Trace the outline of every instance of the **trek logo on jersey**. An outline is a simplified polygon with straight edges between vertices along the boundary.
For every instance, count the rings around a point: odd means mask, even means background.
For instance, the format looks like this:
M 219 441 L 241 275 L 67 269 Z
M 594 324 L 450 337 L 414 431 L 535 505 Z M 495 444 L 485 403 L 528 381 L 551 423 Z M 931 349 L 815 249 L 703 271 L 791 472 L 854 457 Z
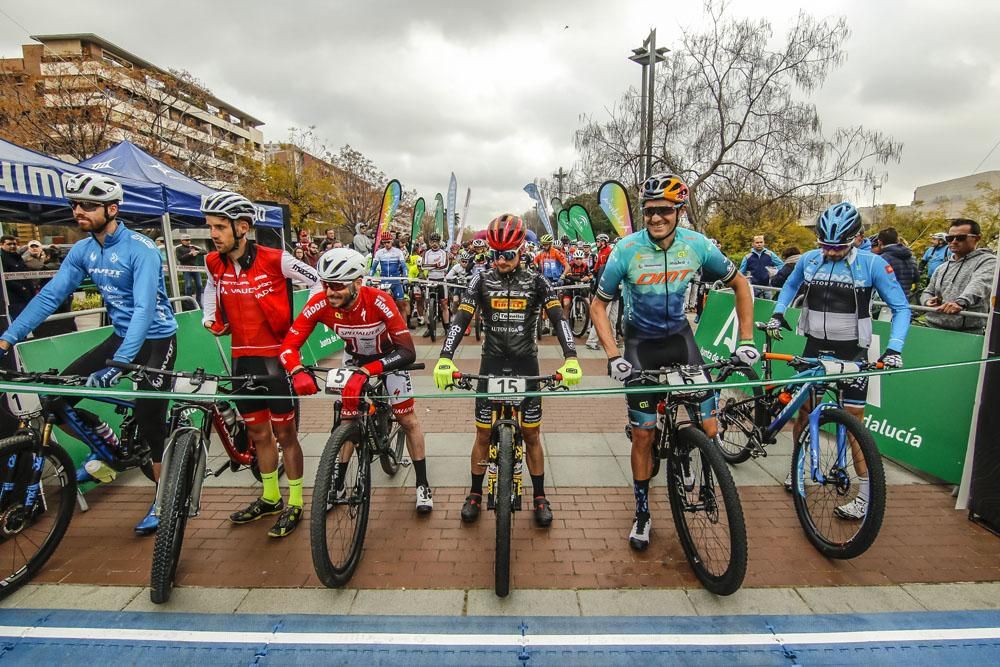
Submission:
M 491 298 L 491 307 L 495 310 L 504 310 L 508 309 L 513 310 L 525 310 L 527 307 L 527 300 L 522 298 Z
M 689 269 L 683 269 L 683 270 L 662 272 L 650 272 L 641 274 L 635 281 L 635 285 L 651 285 L 674 282 L 678 280 L 682 280 L 693 270 Z

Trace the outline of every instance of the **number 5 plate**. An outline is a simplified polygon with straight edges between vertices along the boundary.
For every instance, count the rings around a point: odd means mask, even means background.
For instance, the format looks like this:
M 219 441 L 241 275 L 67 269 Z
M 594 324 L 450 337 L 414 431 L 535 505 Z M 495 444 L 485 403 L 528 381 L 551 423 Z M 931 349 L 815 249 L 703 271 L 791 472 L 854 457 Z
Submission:
M 329 393 L 340 393 L 350 379 L 354 372 L 349 369 L 341 368 L 328 372 L 326 380 L 326 391 Z
M 522 378 L 516 378 L 500 377 L 498 378 L 489 378 L 488 383 L 487 392 L 497 394 L 507 394 L 522 393 L 526 391 L 526 381 Z
M 6 400 L 8 408 L 12 414 L 20 418 L 28 418 L 41 413 L 41 404 L 36 394 L 18 393 L 7 393 Z

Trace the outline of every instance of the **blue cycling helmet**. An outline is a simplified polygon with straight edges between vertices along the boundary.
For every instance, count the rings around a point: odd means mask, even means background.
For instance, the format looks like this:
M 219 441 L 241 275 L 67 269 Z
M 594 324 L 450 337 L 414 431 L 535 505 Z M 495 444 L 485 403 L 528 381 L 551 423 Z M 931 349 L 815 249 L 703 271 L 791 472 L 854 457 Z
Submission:
M 816 227 L 816 233 L 820 243 L 835 245 L 845 245 L 851 243 L 856 236 L 862 231 L 862 217 L 853 204 L 845 201 L 834 205 L 825 210 L 818 219 Z

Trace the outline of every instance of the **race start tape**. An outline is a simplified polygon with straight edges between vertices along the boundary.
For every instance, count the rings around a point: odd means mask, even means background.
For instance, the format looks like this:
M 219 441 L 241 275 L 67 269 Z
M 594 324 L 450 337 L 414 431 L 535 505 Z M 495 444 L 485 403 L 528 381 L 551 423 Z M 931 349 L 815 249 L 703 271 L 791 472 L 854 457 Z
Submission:
M 450 398 L 541 397 L 583 397 L 680 392 L 689 393 L 709 390 L 716 391 L 726 388 L 781 386 L 827 381 L 832 382 L 861 377 L 870 377 L 930 371 L 977 365 L 1000 361 L 1000 356 L 979 359 L 897 369 L 887 369 L 813 376 L 800 378 L 768 379 L 749 381 L 703 383 L 678 386 L 661 385 L 612 388 L 572 389 L 565 391 L 530 391 L 511 393 L 452 391 L 408 394 L 411 398 L 430 399 Z M 203 400 L 261 399 L 261 394 L 215 393 L 210 394 L 167 391 L 151 391 L 120 389 L 104 389 L 89 387 L 73 387 L 36 383 L 0 382 L 0 392 L 13 392 L 35 394 L 116 398 L 141 398 Z M 326 399 L 337 394 L 326 394 L 322 391 L 312 396 L 298 396 L 298 400 L 317 399 Z M 375 394 L 374 398 L 390 398 Z

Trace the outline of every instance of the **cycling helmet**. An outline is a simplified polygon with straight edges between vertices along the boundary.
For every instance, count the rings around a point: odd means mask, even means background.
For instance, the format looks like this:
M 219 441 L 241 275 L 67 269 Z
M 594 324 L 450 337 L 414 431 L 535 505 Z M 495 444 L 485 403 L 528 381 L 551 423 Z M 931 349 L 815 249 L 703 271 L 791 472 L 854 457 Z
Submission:
M 80 173 L 82 174 L 63 175 L 63 183 L 64 195 L 68 200 L 95 202 L 106 204 L 117 203 L 123 199 L 123 188 L 117 181 L 101 174 L 96 174 Z
M 234 221 L 245 218 L 253 221 L 256 211 L 252 203 L 245 197 L 237 193 L 225 191 L 220 191 L 202 196 L 200 209 L 203 214 L 221 217 Z
M 578 250 L 574 252 L 573 257 L 574 260 L 585 260 L 586 258 L 586 254 L 583 250 Z
M 385 243 L 383 242 L 389 241 L 389 242 L 393 241 L 393 234 L 389 231 L 383 231 L 380 236 L 380 243 Z
M 553 237 L 549 234 L 545 234 L 540 238 L 539 243 L 542 245 L 549 244 L 553 244 Z
M 650 200 L 664 199 L 672 202 L 680 207 L 686 204 L 689 196 L 688 187 L 680 178 L 672 174 L 662 173 L 653 175 L 645 181 L 641 188 L 640 199 L 643 202 Z
M 337 248 L 329 250 L 319 257 L 316 267 L 320 280 L 326 282 L 350 282 L 366 274 L 366 262 L 365 257 L 355 250 L 350 248 Z
M 441 235 L 437 233 L 432 233 L 429 237 L 429 241 L 432 242 L 436 242 L 434 241 L 440 242 L 441 240 Z
M 931 238 L 936 240 L 945 241 L 947 236 L 946 233 L 942 232 L 939 232 L 931 234 Z
M 466 263 L 471 262 L 473 258 L 472 254 L 462 249 L 458 256 L 458 261 L 461 263 Z
M 489 223 L 487 237 L 490 248 L 500 251 L 519 249 L 526 236 L 524 224 L 520 217 L 510 214 L 503 214 Z
M 598 234 L 596 238 L 596 241 L 600 242 L 602 241 L 606 243 L 610 241 L 609 235 L 601 233 L 603 234 Z
M 484 239 L 478 238 L 473 240 L 472 247 L 474 254 L 478 254 L 484 251 L 487 247 L 487 243 Z
M 816 227 L 818 242 L 833 245 L 848 245 L 862 230 L 862 221 L 861 216 L 855 207 L 850 203 L 845 201 L 834 205 L 827 209 L 819 216 Z
M 565 245 L 570 243 L 571 241 L 570 237 L 568 235 L 564 235 L 560 237 L 560 242 L 564 244 Z

